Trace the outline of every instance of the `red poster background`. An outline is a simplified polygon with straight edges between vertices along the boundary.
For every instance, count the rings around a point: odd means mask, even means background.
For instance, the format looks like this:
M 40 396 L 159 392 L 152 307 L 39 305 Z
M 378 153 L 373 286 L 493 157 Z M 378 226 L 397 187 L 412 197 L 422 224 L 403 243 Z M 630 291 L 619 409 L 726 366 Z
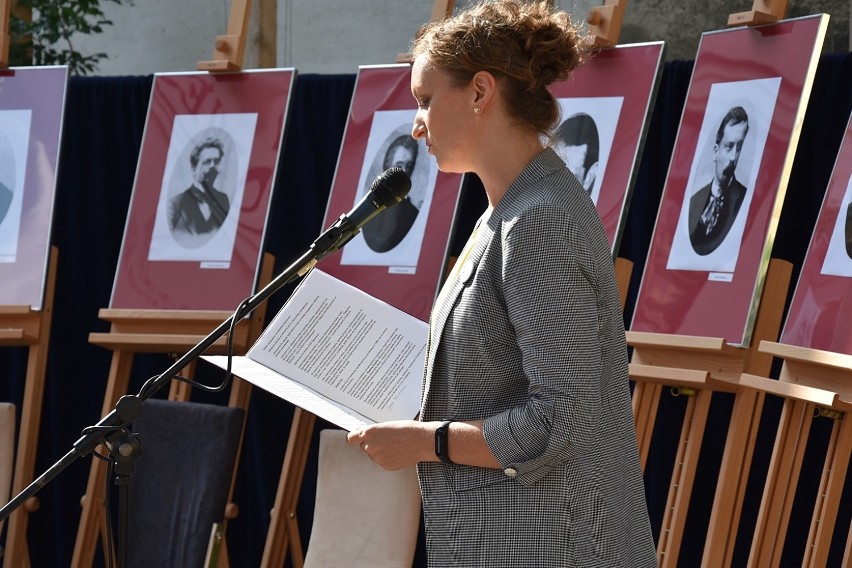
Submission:
M 603 177 L 596 206 L 605 228 L 613 251 L 617 251 L 626 219 L 626 215 L 645 136 L 647 123 L 656 93 L 662 68 L 661 64 L 664 48 L 663 41 L 645 44 L 625 45 L 602 50 L 592 59 L 575 71 L 572 77 L 565 81 L 552 85 L 551 92 L 558 98 L 603 97 L 623 97 L 623 102 L 606 170 L 597 174 Z
M 734 345 L 745 345 L 749 342 L 789 171 L 827 22 L 827 16 L 818 15 L 752 28 L 740 28 L 706 33 L 702 36 L 667 178 L 631 327 L 635 331 L 719 337 Z M 668 270 L 666 266 L 679 216 L 710 90 L 714 84 L 781 76 L 777 101 L 766 141 L 732 281 L 710 281 L 705 270 Z
M 322 260 L 319 266 L 322 270 L 415 317 L 427 322 L 446 265 L 448 246 L 460 194 L 462 175 L 438 172 L 416 273 L 412 274 L 390 272 L 387 266 L 341 265 L 342 249 Z M 411 66 L 407 64 L 382 66 L 364 66 L 359 69 L 350 109 L 349 116 L 323 226 L 329 226 L 341 215 L 352 209 L 358 190 L 359 177 L 364 160 L 374 113 L 378 111 L 399 110 L 416 110 L 416 103 L 410 91 Z
M 224 73 L 155 74 L 143 142 L 110 307 L 114 309 L 143 309 L 232 310 L 254 292 L 273 185 L 295 71 L 289 69 Z M 217 113 L 257 113 L 257 118 L 233 254 L 228 268 L 204 269 L 198 261 L 149 261 L 148 256 L 175 115 L 212 114 Z
M 31 116 L 27 162 L 25 168 L 22 205 L 15 262 L 0 263 L 0 305 L 19 305 L 41 310 L 43 304 L 46 280 L 59 148 L 68 74 L 67 66 L 15 68 L 0 71 L 0 110 L 31 110 Z
M 846 211 L 841 211 L 841 206 L 852 175 L 852 117 L 850 117 L 820 212 L 781 336 L 782 343 L 852 355 L 852 277 L 826 274 L 821 273 L 838 216 L 846 217 Z

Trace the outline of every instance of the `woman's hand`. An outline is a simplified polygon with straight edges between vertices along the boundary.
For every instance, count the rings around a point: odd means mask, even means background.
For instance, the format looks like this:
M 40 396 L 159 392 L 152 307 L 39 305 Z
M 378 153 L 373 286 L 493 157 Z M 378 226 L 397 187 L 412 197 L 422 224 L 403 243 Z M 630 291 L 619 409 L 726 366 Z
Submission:
M 434 437 L 435 423 L 425 423 L 413 420 L 403 420 L 380 423 L 364 427 L 350 432 L 347 437 L 348 443 L 360 446 L 363 451 L 376 463 L 386 470 L 397 470 L 412 466 L 421 461 L 437 461 L 434 452 Z

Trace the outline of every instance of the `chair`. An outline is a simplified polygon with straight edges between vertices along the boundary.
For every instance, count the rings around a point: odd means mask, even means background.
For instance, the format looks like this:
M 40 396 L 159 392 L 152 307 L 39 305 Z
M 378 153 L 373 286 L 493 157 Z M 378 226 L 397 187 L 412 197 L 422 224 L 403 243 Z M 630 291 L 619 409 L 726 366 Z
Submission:
M 142 414 L 134 421 L 133 430 L 139 436 L 142 452 L 136 462 L 130 489 L 127 544 L 128 568 L 162 567 L 198 568 L 215 565 L 215 528 L 223 523 L 245 416 L 244 408 L 203 403 L 148 399 L 143 404 Z
M 320 433 L 316 498 L 313 523 L 303 568 L 410 568 L 413 562 L 418 538 L 421 504 L 418 484 L 414 468 L 396 471 L 386 471 L 372 461 L 359 447 L 347 444 L 345 430 L 324 429 Z

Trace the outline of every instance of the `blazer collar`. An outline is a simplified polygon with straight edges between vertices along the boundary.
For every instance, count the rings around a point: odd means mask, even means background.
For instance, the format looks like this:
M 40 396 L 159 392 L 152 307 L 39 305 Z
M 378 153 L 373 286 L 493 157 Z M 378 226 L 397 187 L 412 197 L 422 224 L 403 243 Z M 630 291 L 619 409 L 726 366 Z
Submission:
M 524 189 L 536 184 L 542 179 L 555 171 L 566 168 L 565 164 L 549 146 L 536 156 L 511 185 L 495 209 L 482 215 L 474 230 L 476 237 L 471 249 L 464 259 L 459 258 L 460 265 L 449 286 L 440 303 L 436 305 L 431 316 L 427 357 L 426 389 L 422 399 L 425 404 L 435 358 L 447 320 L 452 312 L 464 287 L 473 279 L 480 261 L 503 220 L 513 217 L 523 201 Z
M 478 265 L 494 233 L 493 224 L 488 220 L 493 217 L 493 210 L 490 214 L 486 211 L 477 222 L 470 238 L 472 242 L 468 242 L 465 248 L 471 247 L 466 254 L 461 255 L 457 261 L 458 265 L 452 270 L 450 278 L 445 284 L 449 288 L 439 294 L 439 301 L 435 306 L 430 319 L 429 344 L 427 365 L 431 370 L 445 325 L 464 287 L 473 279 Z

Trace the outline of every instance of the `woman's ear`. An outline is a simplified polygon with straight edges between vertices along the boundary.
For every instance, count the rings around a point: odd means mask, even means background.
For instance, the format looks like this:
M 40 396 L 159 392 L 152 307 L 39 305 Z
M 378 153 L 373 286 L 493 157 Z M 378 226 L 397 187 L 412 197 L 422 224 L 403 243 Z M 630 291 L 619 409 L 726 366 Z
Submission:
M 487 71 L 478 71 L 473 77 L 471 83 L 473 90 L 474 101 L 472 101 L 473 105 L 485 110 L 494 99 L 496 88 L 496 81 L 493 75 Z

